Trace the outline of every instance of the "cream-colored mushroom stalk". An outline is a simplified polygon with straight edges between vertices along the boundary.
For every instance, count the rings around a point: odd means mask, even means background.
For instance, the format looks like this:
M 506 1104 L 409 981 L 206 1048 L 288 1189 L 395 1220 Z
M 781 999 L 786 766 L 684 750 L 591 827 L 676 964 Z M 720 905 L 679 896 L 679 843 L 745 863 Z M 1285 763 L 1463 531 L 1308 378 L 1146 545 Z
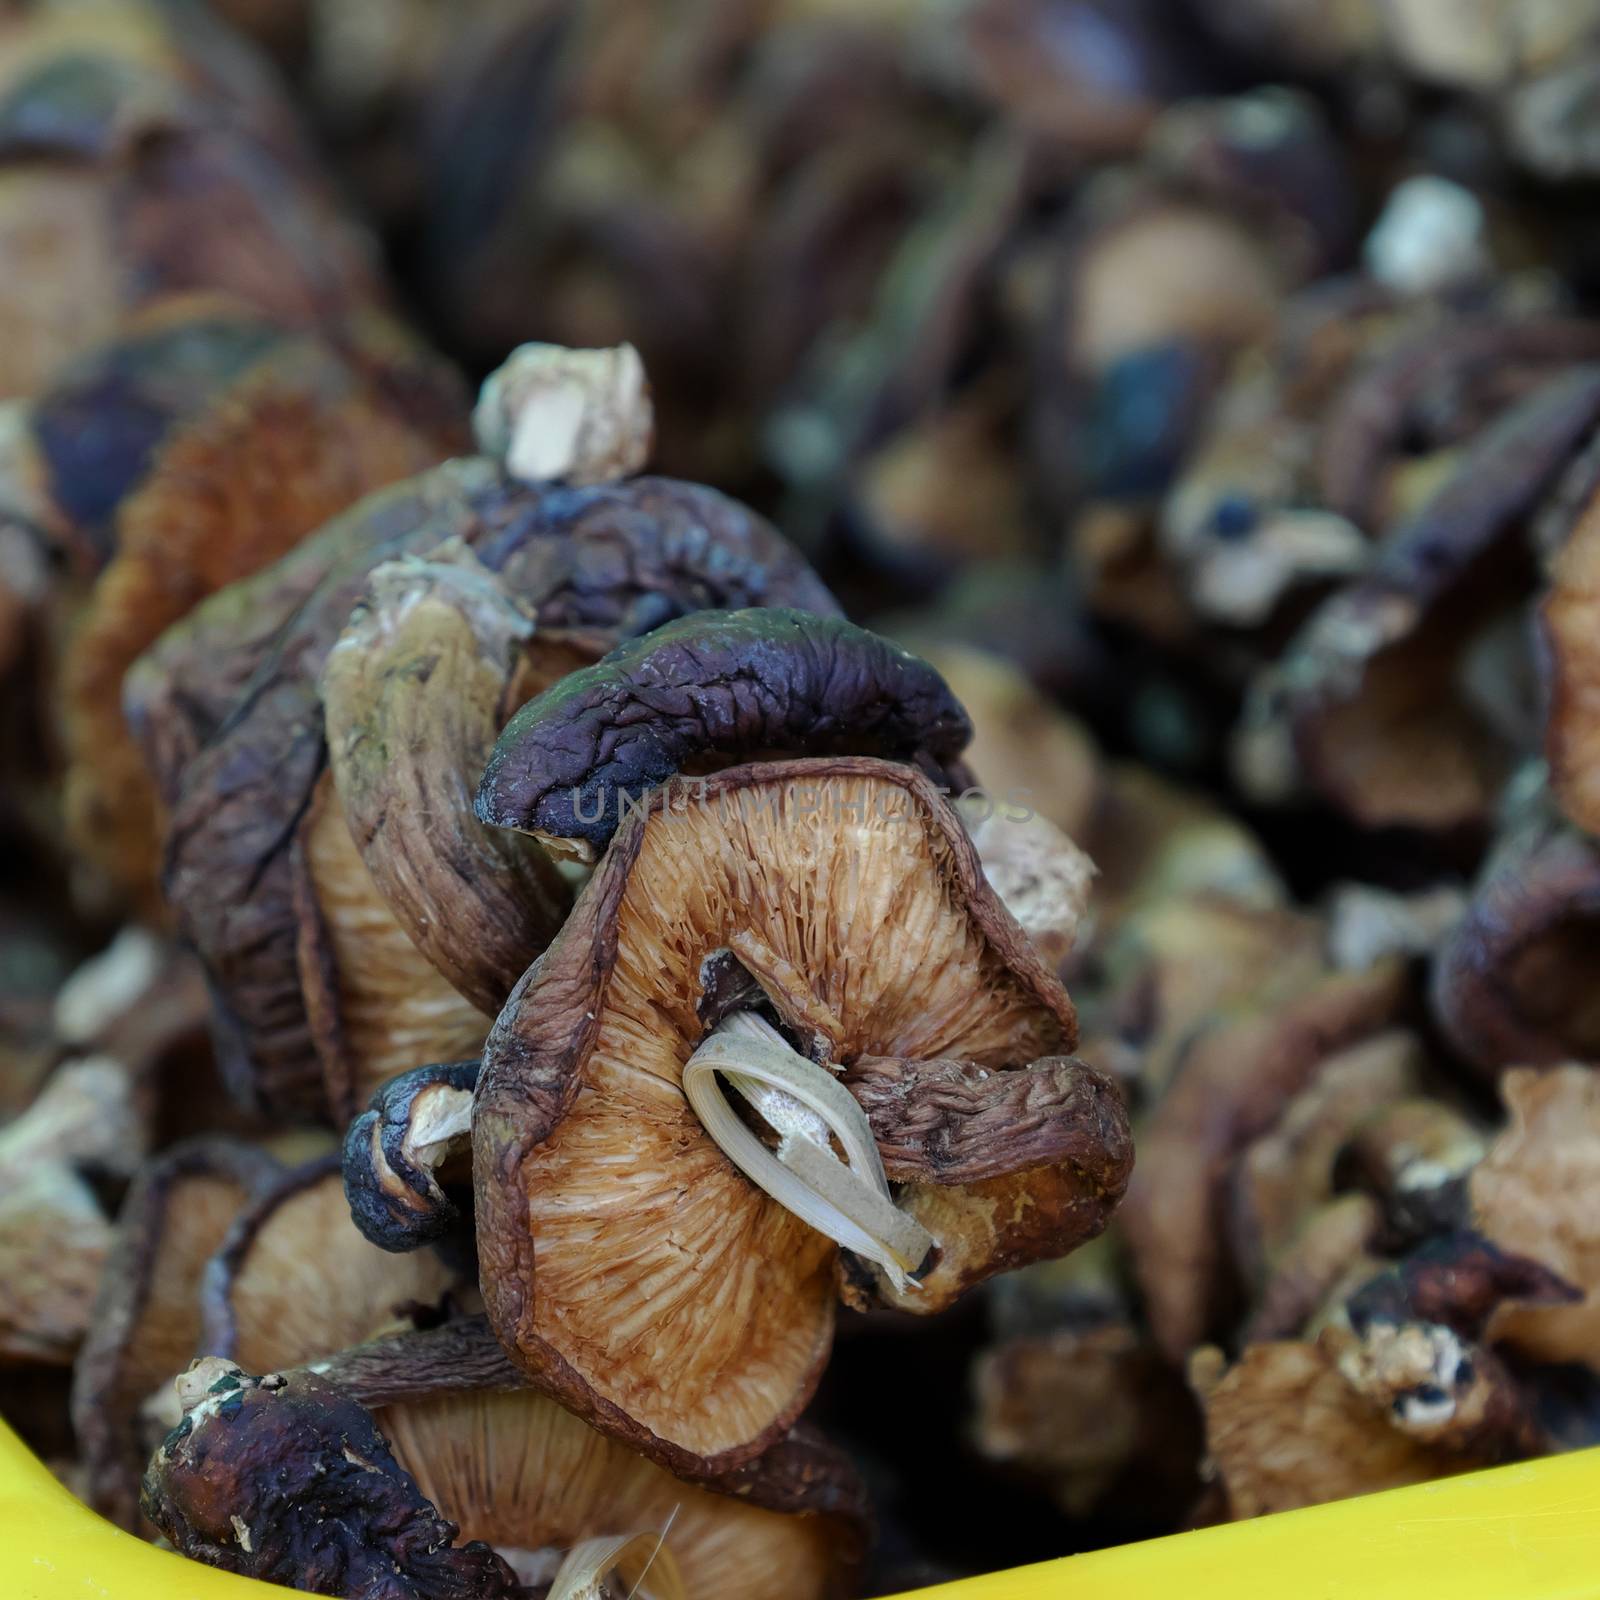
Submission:
M 830 1067 L 817 1065 L 796 1052 L 775 1028 L 753 1013 L 740 1012 L 726 1018 L 692 1056 L 683 1073 L 683 1091 L 712 1139 L 751 1180 L 805 1223 L 882 1268 L 898 1289 L 916 1283 L 909 1275 L 922 1264 L 935 1241 L 922 1225 L 894 1205 L 867 1116 Z M 723 1094 L 718 1075 L 727 1079 L 780 1138 L 776 1151 L 770 1150 L 736 1115 Z M 844 1153 L 843 1162 L 832 1152 L 833 1139 Z
M 665 1532 L 597 1537 L 580 1542 L 568 1551 L 549 1588 L 547 1600 L 606 1600 L 606 1580 L 614 1575 L 630 1600 L 687 1600 L 687 1589 L 677 1565 L 664 1544 Z

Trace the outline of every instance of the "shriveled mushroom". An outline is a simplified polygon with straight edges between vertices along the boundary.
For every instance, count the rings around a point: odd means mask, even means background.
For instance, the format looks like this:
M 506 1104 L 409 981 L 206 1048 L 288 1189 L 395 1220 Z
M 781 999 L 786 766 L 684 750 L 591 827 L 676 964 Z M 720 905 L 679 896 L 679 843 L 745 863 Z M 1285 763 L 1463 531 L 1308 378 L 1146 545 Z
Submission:
M 1122 1218 L 1155 1337 L 1176 1360 L 1209 1334 L 1228 1295 L 1223 1207 L 1229 1161 L 1277 1123 L 1293 1100 L 1340 1051 L 1371 1037 L 1393 1019 L 1405 996 L 1404 969 L 1390 961 L 1359 973 L 1330 973 L 1310 981 L 1299 993 L 1201 1032 L 1182 1058 L 1172 1088 L 1154 1111 L 1140 1139 L 1140 1161 Z
M 148 775 L 121 718 L 122 680 L 128 666 L 162 631 L 208 594 L 267 565 L 364 493 L 436 462 L 463 438 L 463 404 L 454 376 L 391 328 L 358 326 L 343 350 L 285 329 L 245 306 L 201 296 L 162 302 L 57 379 L 29 408 L 27 438 L 38 459 L 34 473 L 14 450 L 6 471 L 40 476 L 48 503 L 31 508 L 71 559 L 98 576 L 67 640 L 58 688 L 67 759 L 65 802 L 72 846 L 150 910 L 156 874 L 157 825 Z
M 1466 1227 L 1469 1219 L 1469 1186 L 1472 1174 L 1487 1149 L 1486 1135 L 1465 1113 L 1437 1099 L 1400 1099 L 1362 1122 L 1337 1157 L 1334 1180 L 1342 1187 L 1361 1189 L 1375 1196 L 1381 1204 L 1386 1242 L 1393 1247 L 1408 1247 L 1435 1233 Z
M 778 607 L 683 618 L 619 647 L 592 667 L 568 675 L 518 711 L 501 736 L 478 791 L 477 812 L 486 822 L 531 833 L 552 848 L 592 862 L 645 791 L 711 753 L 726 760 L 765 754 L 870 754 L 908 760 L 919 758 L 945 778 L 972 734 L 970 718 L 935 671 L 917 656 L 853 624 Z
M 1387 540 L 1365 576 L 1324 603 L 1289 649 L 1254 685 L 1239 735 L 1236 766 L 1247 790 L 1260 798 L 1284 799 L 1301 777 L 1364 826 L 1404 825 L 1440 829 L 1483 823 L 1511 759 L 1504 742 L 1460 689 L 1459 657 L 1506 604 L 1505 570 L 1517 564 L 1504 536 L 1521 528 L 1600 417 L 1600 376 L 1582 367 L 1539 388 L 1486 428 L 1442 486 Z
M 229 1425 L 240 1437 L 211 1447 L 231 1463 L 276 1452 L 276 1422 L 269 1411 L 251 1416 L 248 1396 L 257 1391 L 298 1402 L 304 1461 L 273 1461 L 297 1485 L 314 1475 L 314 1459 L 350 1440 L 367 1469 L 388 1479 L 368 1488 L 445 1521 L 443 1543 L 492 1552 L 517 1579 L 542 1594 L 566 1556 L 598 1537 L 647 1537 L 665 1551 L 688 1596 L 722 1593 L 823 1600 L 841 1593 L 864 1553 L 863 1492 L 844 1459 L 813 1434 L 799 1431 L 778 1442 L 763 1460 L 704 1487 L 684 1481 L 594 1430 L 520 1382 L 480 1317 L 367 1343 L 313 1365 L 255 1381 L 228 1363 L 206 1360 L 178 1381 L 188 1415 L 152 1461 L 145 1491 L 162 1527 L 187 1554 L 200 1554 L 221 1532 L 227 1566 L 263 1577 L 263 1552 L 278 1562 L 277 1579 L 314 1590 L 325 1580 L 316 1547 L 301 1540 L 309 1499 L 303 1490 L 290 1502 L 252 1501 L 243 1475 L 211 1469 L 210 1527 L 200 1521 L 192 1437 Z M 355 1440 L 358 1418 L 385 1447 L 381 1454 Z M 375 1523 L 369 1536 L 380 1545 L 394 1535 Z M 457 1563 L 461 1552 L 441 1551 L 441 1562 Z
M 202 1350 L 268 1372 L 331 1354 L 392 1328 L 439 1315 L 439 1308 L 464 1289 L 466 1276 L 427 1247 L 398 1259 L 373 1245 L 355 1228 L 345 1199 L 338 1156 L 329 1156 L 285 1175 L 235 1220 L 221 1246 L 208 1264 L 201 1284 Z
M 1590 1204 L 1594 1175 L 1600 1168 L 1600 1086 L 1591 1067 L 1565 1063 L 1542 1073 L 1522 1067 L 1501 1075 L 1501 1092 L 1510 1115 L 1510 1125 L 1495 1138 L 1468 1181 L 1474 1226 L 1500 1247 L 1532 1257 L 1583 1290 L 1578 1304 L 1509 1305 L 1497 1310 L 1489 1327 L 1493 1338 L 1542 1362 L 1600 1362 L 1600 1234 Z
M 987 1459 L 1016 1466 L 1045 1481 L 1067 1514 L 1080 1518 L 1137 1496 L 1139 1511 L 1157 1523 L 1184 1513 L 1195 1492 L 1201 1434 L 1195 1404 L 1178 1373 L 1139 1330 L 1127 1321 L 1114 1320 L 1082 1329 L 1065 1328 L 1048 1335 L 1012 1339 L 985 1351 L 974 1372 L 977 1447 Z
M 452 823 L 449 855 L 484 873 L 510 872 L 504 884 L 452 885 L 453 867 L 422 871 L 415 856 L 429 807 L 473 781 L 477 748 L 526 695 L 627 637 L 704 606 L 786 603 L 831 613 L 835 604 L 798 554 L 753 513 L 703 487 L 648 477 L 584 487 L 518 482 L 492 460 L 477 458 L 448 464 L 365 502 L 274 568 L 215 597 L 164 639 L 130 676 L 130 711 L 172 812 L 166 891 L 215 982 L 224 1072 L 249 1100 L 302 1114 L 328 1115 L 344 1123 L 386 1073 L 471 1051 L 516 969 L 507 952 L 529 959 L 559 920 L 561 901 L 537 856 L 494 845 L 464 815 Z M 424 1048 L 402 1061 L 382 1033 L 381 1013 L 397 999 L 427 995 L 439 1008 Z M 441 935 L 443 911 L 499 920 L 514 897 L 522 914 L 497 932 L 480 971 L 463 940 Z M 428 739 L 415 758 L 387 774 L 369 764 L 381 738 L 410 738 L 425 726 Z M 377 1027 L 345 1061 L 336 1034 L 345 1006 L 371 1007 Z M 448 640 L 447 677 L 430 695 L 411 668 Z M 230 682 L 250 685 L 232 717 L 209 685 L 220 650 Z M 327 778 L 322 672 L 340 740 Z M 433 554 L 424 572 L 405 565 L 376 578 L 379 563 Z M 430 598 L 414 619 L 405 608 L 412 593 Z M 366 662 L 365 647 L 382 643 L 382 660 Z M 278 619 L 264 631 L 254 612 Z
M 1321 1064 L 1314 1079 L 1287 1104 L 1276 1124 L 1241 1153 L 1233 1170 L 1228 1210 L 1229 1234 L 1235 1263 L 1249 1282 L 1258 1287 L 1289 1248 L 1304 1221 L 1333 1198 L 1337 1154 L 1370 1114 L 1417 1089 L 1425 1059 L 1419 1040 L 1404 1030 L 1392 1028 L 1332 1055 Z
M 484 1543 L 455 1546 L 457 1528 L 442 1519 L 399 1464 L 367 1411 L 315 1374 L 252 1376 L 231 1363 L 208 1359 L 186 1377 L 195 1401 L 152 1459 L 143 1483 L 142 1509 L 180 1551 L 211 1566 L 349 1600 L 465 1600 L 466 1595 L 519 1600 L 526 1592 L 507 1563 Z
M 1481 1338 L 1494 1315 L 1505 1305 L 1569 1305 L 1581 1293 L 1538 1262 L 1506 1253 L 1473 1233 L 1452 1233 L 1435 1238 L 1352 1293 L 1322 1329 L 1319 1341 L 1336 1357 L 1340 1373 L 1356 1392 L 1388 1413 L 1392 1425 L 1423 1443 L 1456 1451 L 1478 1461 L 1513 1458 L 1537 1451 L 1542 1439 L 1528 1390 Z
M 1121 1098 L 1104 1077 L 1070 1058 L 1072 1007 L 987 886 L 961 824 L 914 768 L 863 758 L 819 758 L 740 767 L 655 790 L 623 823 L 557 939 L 516 990 L 490 1037 L 472 1121 L 481 1279 L 491 1316 L 508 1351 L 577 1414 L 682 1470 L 747 1460 L 787 1425 L 808 1397 L 832 1343 L 835 1267 L 847 1298 L 933 1312 L 989 1273 L 1067 1251 L 1102 1228 L 1126 1181 L 1129 1157 Z M 729 1110 L 715 1076 L 721 1074 L 780 1137 L 776 1155 Z
M 154 1442 L 141 1434 L 139 1407 L 195 1354 L 200 1342 L 199 1284 L 204 1265 L 221 1244 L 237 1213 L 280 1176 L 279 1164 L 260 1149 L 234 1141 L 215 1138 L 177 1146 L 144 1165 L 119 1212 L 112 1248 L 74 1374 L 73 1415 L 89 1503 L 125 1528 L 136 1527 L 139 1476 Z
M 32 7 L 8 14 L 0 38 L 0 253 L 28 269 L 13 271 L 0 304 L 0 395 L 36 393 L 61 365 L 111 334 L 124 312 L 173 290 L 212 289 L 229 292 L 292 324 L 334 322 L 382 296 L 367 240 L 337 213 L 277 90 L 235 39 L 200 15 L 179 21 L 156 6 L 99 4 L 85 7 Z
M 1486 1076 L 1510 1065 L 1539 1065 L 1586 1058 L 1600 1048 L 1600 1015 L 1596 1015 L 1589 974 L 1600 925 L 1600 852 L 1591 839 L 1564 822 L 1541 789 L 1525 781 L 1512 790 L 1501 836 L 1483 863 L 1463 914 L 1437 951 L 1431 977 L 1431 1002 L 1446 1037 L 1462 1059 Z
M 445 1234 L 460 1214 L 441 1181 L 469 1179 L 472 1102 L 481 1064 L 474 1061 L 418 1068 L 391 1080 L 374 1094 L 371 1106 L 352 1122 L 344 1142 L 342 1168 L 345 1191 L 353 1220 L 366 1238 L 386 1250 L 408 1251 Z
M 1229 1514 L 1237 1519 L 1316 1504 L 1386 1488 L 1427 1481 L 1472 1466 L 1471 1460 L 1415 1440 L 1391 1426 L 1382 1412 L 1349 1387 L 1332 1358 L 1314 1342 L 1290 1341 L 1250 1344 L 1230 1369 L 1220 1349 L 1205 1346 L 1190 1358 L 1189 1375 L 1205 1409 L 1207 1447 L 1226 1494 Z

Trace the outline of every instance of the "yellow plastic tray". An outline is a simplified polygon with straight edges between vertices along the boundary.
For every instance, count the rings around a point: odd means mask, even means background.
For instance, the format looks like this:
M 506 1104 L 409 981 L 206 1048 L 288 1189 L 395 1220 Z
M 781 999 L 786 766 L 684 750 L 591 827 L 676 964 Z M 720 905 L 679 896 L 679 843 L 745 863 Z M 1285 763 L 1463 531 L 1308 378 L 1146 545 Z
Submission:
M 1290 1600 L 1573 1600 L 1600 1596 L 1600 1450 L 1591 1450 L 1300 1511 L 1003 1572 L 923 1591 L 924 1600 Z M 10 1430 L 0 1423 L 0 1597 L 7 1600 L 235 1600 L 286 1594 L 285 1590 L 213 1571 L 142 1543 L 92 1514 L 59 1485 Z

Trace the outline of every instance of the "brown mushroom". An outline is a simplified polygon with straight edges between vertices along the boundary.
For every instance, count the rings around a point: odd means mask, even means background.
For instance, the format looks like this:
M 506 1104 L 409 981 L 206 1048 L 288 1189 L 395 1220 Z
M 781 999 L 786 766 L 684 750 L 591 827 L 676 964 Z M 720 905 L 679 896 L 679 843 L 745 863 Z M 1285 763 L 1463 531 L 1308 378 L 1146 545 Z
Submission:
M 364 493 L 435 462 L 464 437 L 462 401 L 452 374 L 389 328 L 357 326 L 342 350 L 284 329 L 247 307 L 192 296 L 152 307 L 64 374 L 29 406 L 27 423 L 52 503 L 39 511 L 46 527 L 98 577 L 66 645 L 58 689 L 66 749 L 65 807 L 71 844 L 150 911 L 156 870 L 157 828 L 148 777 L 121 717 L 122 676 L 141 651 L 206 595 L 265 566 Z
M 1154 1335 L 1172 1359 L 1180 1359 L 1211 1332 L 1231 1293 L 1226 1266 L 1224 1202 L 1230 1165 L 1245 1148 L 1278 1122 L 1288 1105 L 1340 1051 L 1371 1037 L 1392 1020 L 1406 993 L 1401 965 L 1390 961 L 1359 973 L 1329 973 L 1275 1003 L 1203 1030 L 1182 1057 L 1171 1089 L 1156 1107 L 1139 1139 L 1140 1162 L 1121 1218 Z
M 489 1040 L 472 1121 L 480 1264 L 488 1310 L 508 1351 L 576 1414 L 684 1471 L 747 1460 L 785 1428 L 809 1396 L 832 1340 L 835 1262 L 847 1297 L 932 1312 L 991 1272 L 1066 1251 L 1101 1229 L 1126 1180 L 1129 1158 L 1121 1100 L 1101 1074 L 1051 1054 L 1071 1045 L 1071 1006 L 991 892 L 956 817 L 912 768 L 861 758 L 822 758 L 734 768 L 653 791 L 621 827 L 557 939 L 515 991 Z M 803 1105 L 826 1105 L 852 1159 L 847 1172 L 787 1094 L 766 1098 L 763 1116 L 788 1133 L 776 1160 L 725 1107 L 707 1103 L 699 1084 L 710 1069 L 769 1083 L 800 1084 Z M 861 1206 L 851 1229 L 830 1221 L 833 1238 L 799 1219 L 823 1193 Z M 782 1203 L 763 1192 L 784 1160 L 811 1175 Z M 752 1007 L 770 1007 L 785 1033 L 757 1020 L 748 1050 L 729 1041 Z M 871 1078 L 889 1089 L 882 1115 L 862 1129 L 856 1096 L 869 1100 Z M 905 1180 L 861 1199 L 874 1163 Z M 839 1254 L 840 1236 L 879 1264 Z M 841 1063 L 841 1085 L 813 1061 Z
M 0 33 L 0 254 L 29 269 L 12 271 L 0 309 L 0 346 L 6 351 L 0 395 L 27 395 L 38 390 L 61 364 L 112 334 L 123 313 L 164 294 L 194 289 L 222 290 L 300 327 L 334 322 L 382 296 L 368 241 L 336 212 L 277 89 L 229 34 L 199 15 L 179 22 L 154 6 L 122 4 L 67 10 L 35 7 L 9 14 Z
M 73 1419 L 84 1472 L 85 1497 L 94 1508 L 131 1531 L 137 1524 L 138 1478 L 155 1441 L 142 1437 L 139 1410 L 143 1403 L 197 1352 L 201 1330 L 198 1292 L 202 1269 L 224 1238 L 237 1213 L 279 1175 L 279 1165 L 261 1149 L 218 1138 L 177 1146 L 143 1166 L 125 1199 L 74 1376 Z
M 1543 1306 L 1570 1304 L 1581 1292 L 1535 1261 L 1504 1252 L 1474 1233 L 1458 1232 L 1436 1237 L 1353 1291 L 1322 1328 L 1319 1342 L 1336 1357 L 1340 1373 L 1355 1391 L 1387 1413 L 1392 1426 L 1429 1446 L 1453 1450 L 1481 1463 L 1536 1453 L 1544 1442 L 1529 1390 L 1482 1340 L 1486 1329 L 1502 1307 L 1520 1304 Z
M 355 1228 L 345 1198 L 337 1154 L 310 1162 L 283 1177 L 234 1221 L 222 1245 L 208 1263 L 201 1285 L 202 1351 L 269 1372 L 332 1354 L 380 1333 L 433 1315 L 464 1287 L 464 1275 L 429 1248 L 398 1258 L 372 1244 Z
M 1157 1525 L 1183 1515 L 1196 1494 L 1200 1433 L 1194 1400 L 1181 1377 L 1140 1331 L 1126 1321 L 1113 1320 L 1099 1325 L 1009 1340 L 985 1351 L 974 1371 L 976 1446 L 986 1459 L 1018 1467 L 1045 1481 L 1063 1510 L 1075 1519 L 1126 1510 Z
M 458 1207 L 442 1185 L 470 1177 L 471 1111 L 480 1065 L 477 1060 L 418 1068 L 390 1080 L 375 1092 L 368 1109 L 352 1121 L 343 1145 L 342 1170 L 346 1196 L 354 1222 L 367 1239 L 388 1251 L 408 1251 L 446 1234 L 459 1217 Z
M 427 917 L 474 903 L 504 908 L 517 883 L 462 890 L 441 870 L 422 885 L 405 883 L 398 841 L 417 838 L 417 810 L 378 837 L 374 803 L 428 803 L 471 778 L 453 765 L 492 732 L 484 717 L 511 712 L 517 697 L 627 636 L 704 605 L 790 602 L 828 613 L 834 603 L 798 555 L 752 513 L 707 489 L 650 477 L 584 487 L 517 482 L 490 459 L 458 460 L 364 503 L 272 569 L 216 597 L 166 638 L 129 679 L 133 716 L 172 812 L 166 885 L 181 925 L 200 951 L 216 987 L 222 1068 L 245 1097 L 304 1115 L 327 1115 L 326 1062 L 336 1064 L 332 1113 L 342 1124 L 386 1071 L 470 1052 L 487 1019 L 467 998 L 451 1003 L 453 974 L 483 1003 L 538 924 L 537 944 L 560 917 L 553 884 L 510 844 L 491 848 L 467 817 L 458 818 L 459 847 L 485 868 L 521 859 L 520 885 L 544 884 L 480 972 L 459 944 L 430 930 L 426 942 L 447 969 L 442 975 L 406 932 Z M 356 813 L 330 798 L 320 677 L 346 624 L 354 641 L 391 628 L 395 588 L 368 588 L 379 561 L 424 555 L 462 539 L 504 597 L 487 605 L 458 546 L 441 559 L 461 572 L 427 574 L 444 604 L 394 640 L 395 682 L 359 673 L 355 648 L 329 675 L 344 737 L 333 768 Z M 396 736 L 413 712 L 430 720 L 428 750 L 384 791 L 356 737 L 368 714 L 385 717 Z M 432 648 L 417 632 L 436 621 L 458 642 L 448 667 L 463 674 L 459 695 L 405 703 L 407 652 Z M 408 1059 L 392 1053 L 380 1019 L 394 997 L 429 990 L 453 1018 Z M 378 1029 L 343 1066 L 332 1020 L 360 991 Z M 228 722 L 206 682 L 233 628 L 243 637 L 225 678 L 250 685 Z M 533 626 L 526 654 L 514 649 L 518 610 Z M 261 630 L 250 614 L 257 609 L 283 622 L 274 633 Z M 506 683 L 493 693 L 488 680 L 505 668 Z M 479 623 L 489 632 L 469 650 Z M 395 891 L 403 922 L 385 896 Z
M 1600 905 L 1600 855 L 1593 841 L 1555 815 L 1542 788 L 1523 780 L 1507 795 L 1505 825 L 1470 891 L 1466 910 L 1438 949 L 1431 973 L 1431 1004 L 1445 1036 L 1460 1057 L 1486 1077 L 1512 1064 L 1545 1065 L 1571 1058 L 1586 1059 L 1600 1049 L 1600 1016 L 1595 1013 L 1590 976 Z
M 442 1519 L 397 1462 L 371 1417 L 361 1406 L 315 1374 L 251 1376 L 231 1363 L 208 1359 L 184 1377 L 194 1403 L 151 1460 L 143 1482 L 142 1509 L 181 1552 L 215 1567 L 312 1592 L 366 1600 L 464 1600 L 468 1595 L 519 1600 L 526 1593 L 506 1562 L 482 1542 L 455 1546 L 457 1529 Z
M 1567 1064 L 1542 1072 L 1520 1067 L 1501 1075 L 1501 1090 L 1511 1123 L 1496 1137 L 1468 1180 L 1474 1226 L 1500 1247 L 1532 1257 L 1584 1291 L 1578 1304 L 1508 1305 L 1496 1311 L 1489 1328 L 1493 1339 L 1542 1362 L 1600 1362 L 1600 1233 L 1591 1216 L 1592 1177 L 1600 1161 L 1600 1086 L 1591 1067 Z
M 363 1344 L 326 1361 L 257 1381 L 220 1362 L 204 1361 L 178 1383 L 191 1397 L 187 1419 L 152 1461 L 146 1489 L 181 1550 L 194 1555 L 209 1541 L 195 1514 L 200 1508 L 190 1435 L 225 1422 L 247 1430 L 222 1458 L 237 1465 L 272 1449 L 271 1421 L 248 1413 L 251 1388 L 301 1402 L 304 1455 L 316 1458 L 331 1446 L 326 1424 L 361 1417 L 387 1450 L 357 1449 L 362 1459 L 392 1482 L 371 1486 L 386 1495 L 407 1489 L 451 1530 L 446 1542 L 494 1552 L 510 1572 L 542 1593 L 567 1551 L 601 1535 L 647 1535 L 681 1574 L 684 1594 L 733 1592 L 821 1600 L 840 1593 L 864 1553 L 864 1499 L 848 1464 L 815 1435 L 796 1430 L 759 1462 L 705 1487 L 683 1482 L 526 1388 L 479 1317 Z M 302 1491 L 289 1501 L 252 1506 L 244 1473 L 211 1468 L 210 1521 L 228 1552 L 223 1564 L 261 1576 L 261 1550 L 283 1552 L 280 1580 L 314 1588 L 318 1573 L 316 1547 L 297 1538 L 317 1497 L 313 1460 L 278 1462 Z M 231 1414 L 230 1378 L 244 1385 L 244 1408 Z M 392 1535 L 376 1524 L 371 1534 L 380 1544 Z M 251 1536 L 242 1539 L 235 1514 Z
M 1236 767 L 1246 790 L 1261 799 L 1284 799 L 1302 778 L 1363 826 L 1403 825 L 1441 830 L 1484 823 L 1513 754 L 1461 686 L 1460 656 L 1507 604 L 1507 584 L 1523 557 L 1505 538 L 1523 526 L 1600 416 L 1600 376 L 1581 368 L 1548 381 L 1484 428 L 1438 490 L 1387 538 L 1367 574 L 1323 603 L 1288 649 L 1252 686 L 1237 740 Z
M 1287 1103 L 1275 1125 L 1241 1152 L 1232 1171 L 1229 1198 L 1229 1235 L 1234 1262 L 1252 1287 L 1259 1288 L 1293 1242 L 1303 1223 L 1334 1197 L 1337 1154 L 1371 1113 L 1416 1089 L 1425 1061 L 1419 1040 L 1403 1029 L 1390 1029 L 1332 1055 L 1321 1064 L 1314 1079 Z
M 1593 498 L 1576 514 L 1549 563 L 1549 587 L 1540 607 L 1542 658 L 1548 693 L 1543 742 L 1554 798 L 1565 814 L 1579 827 L 1593 834 L 1600 828 L 1600 792 L 1595 775 L 1597 768 L 1594 723 L 1594 687 L 1600 664 L 1595 655 L 1594 594 L 1597 583 L 1595 561 L 1600 545 L 1600 498 Z
M 1196 1351 L 1189 1363 L 1190 1379 L 1205 1409 L 1207 1449 L 1226 1493 L 1229 1516 L 1241 1519 L 1429 1480 L 1471 1467 L 1473 1461 L 1418 1441 L 1390 1426 L 1382 1411 L 1354 1391 L 1339 1372 L 1333 1358 L 1314 1343 L 1292 1340 L 1249 1345 L 1232 1368 L 1214 1346 Z
M 1469 1219 L 1468 1193 L 1471 1176 L 1487 1147 L 1486 1136 L 1468 1115 L 1438 1099 L 1402 1098 L 1365 1119 L 1339 1153 L 1335 1165 L 1335 1182 L 1341 1187 L 1362 1190 L 1375 1196 L 1381 1205 L 1385 1242 L 1392 1248 L 1408 1248 L 1432 1234 L 1466 1227 Z

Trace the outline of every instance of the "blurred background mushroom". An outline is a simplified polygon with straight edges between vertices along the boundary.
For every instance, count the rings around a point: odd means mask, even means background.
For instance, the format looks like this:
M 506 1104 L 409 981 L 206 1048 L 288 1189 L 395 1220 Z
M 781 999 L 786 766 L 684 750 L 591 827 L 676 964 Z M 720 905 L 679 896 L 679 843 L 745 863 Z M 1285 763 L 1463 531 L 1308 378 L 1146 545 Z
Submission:
M 672 1477 L 731 1450 L 768 1486 L 812 1461 L 786 1431 L 805 1398 L 871 1480 L 883 1533 L 865 1569 L 816 1555 L 828 1509 L 761 1539 L 763 1570 L 871 1592 L 1450 1472 L 1600 1438 L 1589 1088 L 1596 1060 L 1591 555 L 1600 487 L 1594 8 L 1270 0 L 989 0 L 580 6 L 573 0 L 18 0 L 0 31 L 0 841 L 0 1230 L 14 1288 L 0 1332 L 0 1409 L 92 1502 L 133 1526 L 138 1461 L 179 1412 L 149 1394 L 196 1352 L 237 1365 L 194 1426 L 290 1413 L 390 1456 L 362 1510 L 417 1532 L 410 1582 L 547 1583 L 559 1550 L 648 1530 L 591 1526 L 550 1480 L 599 1463 L 629 1506 L 721 1504 L 669 1558 L 688 1588 L 729 1586 L 720 1529 L 775 1509 Z M 300 1387 L 353 1340 L 460 1335 L 496 1383 L 438 1393 Z M 366 1559 L 310 1572 L 290 1495 L 281 1540 L 241 1509 L 255 1553 L 184 1498 L 179 1440 L 167 1504 L 210 1555 L 338 1586 Z M 719 1388 L 675 1358 L 693 1288 L 710 1320 L 792 1335 L 794 1358 L 768 1391 L 732 1344 Z M 500 1510 L 549 1527 L 539 1560 L 457 1489 L 491 1449 L 528 1474 Z M 817 798 L 853 809 L 800 834 L 774 787 L 825 762 Z M 922 796 L 927 815 L 893 827 L 852 808 L 882 794 Z M 762 817 L 708 820 L 701 801 L 759 791 Z

